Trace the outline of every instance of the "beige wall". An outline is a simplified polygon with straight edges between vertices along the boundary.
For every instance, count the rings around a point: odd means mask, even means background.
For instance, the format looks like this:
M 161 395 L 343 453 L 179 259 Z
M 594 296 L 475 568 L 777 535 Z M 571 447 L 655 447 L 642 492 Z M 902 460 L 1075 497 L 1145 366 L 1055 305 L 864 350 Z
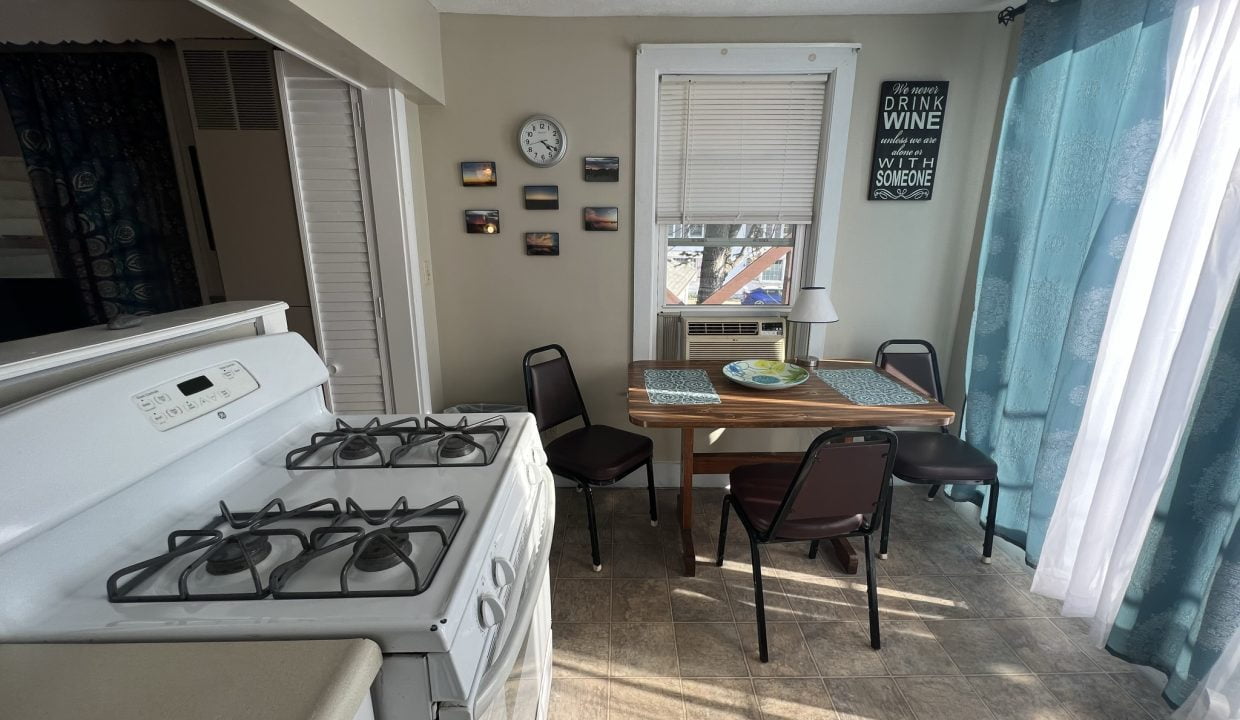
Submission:
M 994 25 L 993 14 L 858 16 L 747 19 L 627 18 L 556 19 L 443 15 L 442 24 L 447 107 L 423 107 L 422 118 L 445 403 L 521 398 L 520 356 L 531 346 L 558 341 L 570 351 L 594 420 L 626 427 L 625 368 L 631 348 L 634 48 L 644 42 L 857 42 L 863 46 L 859 57 L 834 274 L 834 300 L 842 319 L 828 330 L 828 352 L 838 356 L 869 357 L 880 340 L 903 335 L 929 338 L 950 357 L 987 164 L 1011 31 Z M 879 82 L 891 79 L 945 79 L 951 83 L 934 199 L 927 202 L 873 202 L 865 201 Z M 539 170 L 521 161 L 513 139 L 520 119 L 540 111 L 564 122 L 569 138 L 568 158 L 553 169 Z M 792 433 L 732 432 L 714 438 L 720 448 L 785 449 L 803 441 Z M 581 157 L 586 154 L 621 156 L 620 184 L 585 183 L 581 179 Z M 462 160 L 497 160 L 498 188 L 461 188 L 457 165 Z M 619 205 L 620 233 L 582 233 L 580 215 L 584 205 Z M 523 211 L 521 185 L 529 183 L 560 185 L 560 211 Z M 523 256 L 522 233 L 539 230 L 560 231 L 561 255 L 557 258 Z M 462 210 L 499 208 L 502 232 L 495 237 L 464 233 Z M 674 459 L 677 445 L 660 433 L 659 457 Z

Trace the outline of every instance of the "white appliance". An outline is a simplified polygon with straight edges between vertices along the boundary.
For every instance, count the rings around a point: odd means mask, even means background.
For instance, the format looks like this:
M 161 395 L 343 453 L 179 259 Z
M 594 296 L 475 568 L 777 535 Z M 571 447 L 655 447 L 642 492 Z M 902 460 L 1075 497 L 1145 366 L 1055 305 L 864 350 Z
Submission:
M 782 317 L 721 317 L 684 315 L 681 319 L 682 333 L 682 358 L 692 360 L 752 358 L 781 360 L 785 359 L 786 323 Z
M 552 477 L 531 415 L 354 418 L 330 414 L 323 404 L 324 364 L 300 336 L 288 333 L 218 343 L 124 368 L 33 399 L 0 413 L 3 467 L 0 477 L 0 642 L 114 642 L 247 640 L 366 637 L 379 643 L 385 659 L 370 694 L 379 720 L 542 718 L 549 700 L 551 639 L 548 565 L 554 513 Z M 461 424 L 482 428 L 461 433 Z

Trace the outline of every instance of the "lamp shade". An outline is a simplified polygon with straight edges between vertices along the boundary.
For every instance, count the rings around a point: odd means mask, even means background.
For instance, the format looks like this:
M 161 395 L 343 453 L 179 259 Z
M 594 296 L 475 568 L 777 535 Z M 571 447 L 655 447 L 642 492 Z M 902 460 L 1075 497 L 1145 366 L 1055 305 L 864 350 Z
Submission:
M 793 305 L 788 319 L 793 322 L 808 323 L 829 323 L 838 321 L 839 317 L 829 297 L 826 287 L 802 287 L 799 292 Z

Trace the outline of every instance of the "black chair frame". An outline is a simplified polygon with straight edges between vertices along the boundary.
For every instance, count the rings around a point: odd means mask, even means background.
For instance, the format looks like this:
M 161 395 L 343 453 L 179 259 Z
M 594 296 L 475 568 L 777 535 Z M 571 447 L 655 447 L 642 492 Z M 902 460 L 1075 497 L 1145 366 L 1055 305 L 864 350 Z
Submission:
M 978 485 L 988 486 L 989 490 L 982 558 L 982 562 L 988 564 L 992 562 L 993 543 L 997 513 L 997 503 L 999 492 L 999 481 L 997 477 L 981 481 L 971 480 L 958 480 L 947 484 Z M 887 348 L 891 346 L 919 346 L 929 355 L 933 377 L 935 399 L 940 403 L 944 403 L 944 396 L 936 350 L 930 342 L 922 339 L 893 339 L 882 343 L 876 352 L 874 364 L 881 367 Z M 933 479 L 901 476 L 900 479 L 910 482 L 930 485 L 926 500 L 931 501 L 935 498 L 942 486 L 941 477 Z M 884 520 L 879 552 L 879 559 L 886 559 L 888 555 L 890 524 L 890 502 Z M 950 434 L 948 427 L 944 426 L 939 429 L 944 434 Z M 964 409 L 962 406 L 960 427 L 963 428 Z
M 553 473 L 577 482 L 577 490 L 585 496 L 593 568 L 596 572 L 601 571 L 602 563 L 598 534 L 596 510 L 591 485 L 604 485 L 613 484 L 643 465 L 646 466 L 651 526 L 657 526 L 658 518 L 653 469 L 653 457 L 625 468 L 609 483 L 600 483 L 585 478 L 564 467 L 559 466 L 549 457 L 548 466 Z M 558 344 L 550 344 L 529 350 L 523 357 L 523 369 L 527 406 L 537 418 L 537 410 L 534 398 L 531 358 L 545 352 L 555 352 L 565 361 L 580 410 L 579 416 L 585 427 L 591 427 L 591 422 L 572 365 L 564 348 Z M 539 427 L 539 431 L 558 426 L 575 418 L 571 417 L 562 422 L 548 427 Z
M 852 532 L 818 538 L 810 541 L 809 557 L 816 557 L 821 540 L 858 537 L 864 538 L 870 637 L 871 645 L 877 651 L 881 646 L 875 559 L 871 537 L 888 516 L 892 487 L 892 475 L 898 444 L 897 435 L 886 428 L 872 427 L 859 427 L 832 430 L 822 433 L 810 445 L 799 464 L 796 474 L 770 524 L 765 532 L 759 531 L 731 493 L 724 496 L 716 562 L 716 566 L 722 566 L 726 549 L 729 509 L 733 509 L 748 536 L 752 563 L 760 660 L 765 663 L 769 659 L 759 545 L 765 544 L 805 542 L 805 539 L 779 539 L 779 530 L 809 476 L 816 452 L 821 445 L 858 439 L 868 441 L 885 440 L 889 446 L 878 503 L 869 518 L 863 520 L 861 527 Z

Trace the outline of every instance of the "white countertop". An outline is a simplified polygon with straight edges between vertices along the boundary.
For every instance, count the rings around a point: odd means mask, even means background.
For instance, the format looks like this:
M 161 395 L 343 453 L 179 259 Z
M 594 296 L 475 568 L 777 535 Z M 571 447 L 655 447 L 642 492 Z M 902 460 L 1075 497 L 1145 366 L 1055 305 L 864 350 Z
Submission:
M 280 301 L 237 301 L 219 303 L 143 317 L 140 326 L 119 330 L 109 330 L 106 325 L 99 325 L 13 341 L 0 343 L 0 381 L 34 373 L 138 347 L 241 323 L 252 322 L 285 311 L 289 305 Z
M 223 718 L 263 718 L 267 720 L 351 720 L 366 697 L 383 660 L 378 646 L 368 639 L 296 641 L 103 644 L 0 644 L 0 715 L 27 720 L 219 720 Z

